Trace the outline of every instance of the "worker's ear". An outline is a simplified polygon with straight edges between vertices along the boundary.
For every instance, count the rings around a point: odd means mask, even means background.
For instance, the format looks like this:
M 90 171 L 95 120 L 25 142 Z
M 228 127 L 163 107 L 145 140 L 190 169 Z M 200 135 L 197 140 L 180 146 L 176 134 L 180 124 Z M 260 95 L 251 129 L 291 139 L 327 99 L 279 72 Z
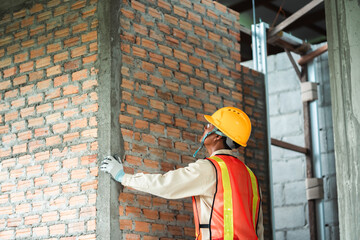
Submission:
M 216 134 L 215 141 L 223 140 L 222 139 L 223 137 L 219 135 Z

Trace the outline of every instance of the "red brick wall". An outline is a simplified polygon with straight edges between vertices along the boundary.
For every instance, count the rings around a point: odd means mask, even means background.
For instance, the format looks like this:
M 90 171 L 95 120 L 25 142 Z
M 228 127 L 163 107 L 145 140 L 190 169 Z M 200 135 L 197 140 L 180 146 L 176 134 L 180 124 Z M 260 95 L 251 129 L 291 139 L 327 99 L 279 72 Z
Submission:
M 82 239 L 92 239 L 96 237 L 96 213 L 97 199 L 98 171 L 98 127 L 101 123 L 98 115 L 98 64 L 98 35 L 97 0 L 73 1 L 53 0 L 1 15 L 0 28 L 0 239 L 27 238 L 50 238 L 71 239 L 74 235 Z M 204 121 L 203 114 L 211 114 L 217 109 L 224 106 L 236 106 L 246 111 L 252 120 L 253 130 L 248 149 L 239 151 L 240 158 L 245 160 L 258 176 L 263 191 L 266 232 L 270 231 L 267 153 L 263 76 L 239 65 L 240 55 L 238 14 L 215 2 L 204 0 L 188 0 L 174 1 L 154 0 L 130 1 L 123 0 L 119 9 L 120 23 L 121 65 L 116 67 L 121 73 L 121 112 L 119 119 L 126 156 L 125 164 L 127 172 L 163 172 L 184 166 L 193 161 L 192 155 L 199 145 L 198 139 L 202 132 Z M 192 239 L 194 235 L 191 200 L 167 200 L 124 188 L 119 197 L 120 227 L 123 239 Z M 203 150 L 198 157 L 205 156 Z
M 67 1 L 53 0 L 43 4 L 37 4 L 14 12 L 10 11 L 1 17 L 0 26 L 0 193 L 0 239 L 12 239 L 16 238 L 33 239 L 79 235 L 81 239 L 95 239 L 95 232 L 97 173 L 97 124 L 96 113 L 98 109 L 96 88 L 97 84 L 96 70 L 93 66 L 97 58 L 97 20 L 95 16 L 98 1 Z
M 259 177 L 263 189 L 264 199 L 265 221 L 269 225 L 268 188 L 266 131 L 263 76 L 240 66 L 240 54 L 238 14 L 215 2 L 206 0 L 194 1 L 132 0 L 121 3 L 120 27 L 122 58 L 121 72 L 122 76 L 122 94 L 121 113 L 119 117 L 126 153 L 126 171 L 159 173 L 185 166 L 195 160 L 192 155 L 198 147 L 204 124 L 203 114 L 211 114 L 217 109 L 224 106 L 236 106 L 246 111 L 252 120 L 253 132 L 248 148 L 240 153 L 240 158 L 245 160 Z M 177 200 L 167 200 L 125 188 L 120 195 L 120 225 L 125 239 L 192 239 L 194 235 L 192 215 L 191 199 Z M 270 228 L 266 226 L 267 234 Z

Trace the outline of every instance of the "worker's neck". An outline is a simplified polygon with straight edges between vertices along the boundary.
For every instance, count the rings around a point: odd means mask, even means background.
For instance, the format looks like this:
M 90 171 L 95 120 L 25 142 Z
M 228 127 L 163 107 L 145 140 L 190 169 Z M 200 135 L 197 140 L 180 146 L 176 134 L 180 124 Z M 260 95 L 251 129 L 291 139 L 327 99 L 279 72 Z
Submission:
M 207 149 L 208 152 L 210 156 L 216 151 L 224 149 L 227 149 L 224 144 L 220 143 L 222 144 L 218 143 L 220 144 L 216 144 L 212 146 L 208 146 Z

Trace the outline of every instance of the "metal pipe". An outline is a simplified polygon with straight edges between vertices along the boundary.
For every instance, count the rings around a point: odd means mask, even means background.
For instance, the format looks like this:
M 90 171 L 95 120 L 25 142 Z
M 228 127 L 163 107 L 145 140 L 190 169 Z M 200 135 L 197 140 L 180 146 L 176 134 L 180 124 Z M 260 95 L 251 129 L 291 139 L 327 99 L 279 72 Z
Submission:
M 297 37 L 285 32 L 280 32 L 279 34 L 280 39 L 288 43 L 296 46 L 299 45 L 299 46 L 303 44 L 303 40 L 302 40 L 298 38 Z
M 318 101 L 316 100 L 311 102 L 310 102 L 309 106 L 310 110 L 310 117 L 312 146 L 313 172 L 313 176 L 317 178 L 322 178 L 321 152 L 320 147 L 319 121 L 318 110 Z M 325 240 L 325 229 L 324 210 L 324 206 L 323 199 L 315 200 L 316 217 L 317 227 L 317 238 L 320 240 Z M 313 82 L 317 82 L 316 69 L 316 62 L 313 60 L 307 64 L 308 72 L 308 81 Z
M 258 51 L 256 51 L 256 55 L 253 56 L 254 69 L 264 74 L 265 96 L 266 107 L 267 117 L 266 116 L 267 122 L 268 151 L 269 176 L 270 196 L 271 213 L 272 229 L 272 239 L 276 240 L 275 227 L 274 210 L 273 181 L 272 168 L 271 147 L 271 143 L 270 120 L 269 106 L 268 85 L 267 62 L 267 41 L 266 32 L 269 27 L 266 23 L 262 22 L 262 23 L 252 25 L 252 40 L 253 46 L 255 45 Z M 254 49 L 253 52 L 254 55 Z

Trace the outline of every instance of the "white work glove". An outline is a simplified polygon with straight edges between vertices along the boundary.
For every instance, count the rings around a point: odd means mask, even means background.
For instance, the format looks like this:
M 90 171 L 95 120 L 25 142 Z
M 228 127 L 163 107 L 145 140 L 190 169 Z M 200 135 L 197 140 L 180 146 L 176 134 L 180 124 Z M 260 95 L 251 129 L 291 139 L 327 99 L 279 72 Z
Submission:
M 120 158 L 116 156 L 115 157 L 111 156 L 106 156 L 102 162 L 100 168 L 100 170 L 111 174 L 112 176 L 116 181 L 121 182 L 122 179 L 125 173 L 123 169 L 123 165 Z

